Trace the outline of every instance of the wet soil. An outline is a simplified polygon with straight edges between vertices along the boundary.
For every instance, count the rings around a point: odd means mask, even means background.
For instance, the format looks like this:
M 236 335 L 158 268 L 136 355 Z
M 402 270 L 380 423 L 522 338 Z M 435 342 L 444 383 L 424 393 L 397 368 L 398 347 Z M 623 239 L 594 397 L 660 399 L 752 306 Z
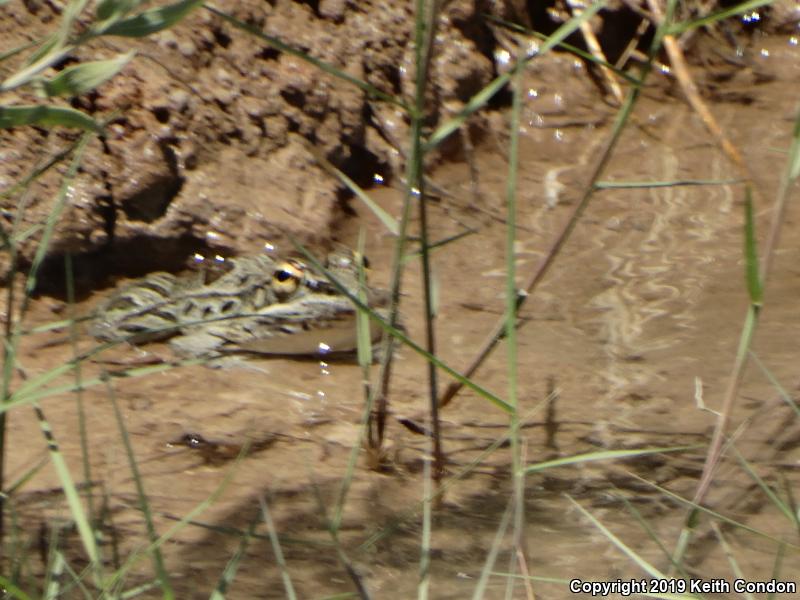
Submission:
M 349 211 L 343 186 L 320 167 L 314 153 L 322 155 L 361 185 L 368 185 L 377 172 L 388 179 L 402 163 L 400 145 L 409 127 L 401 112 L 376 101 L 374 95 L 241 31 L 208 10 L 197 10 L 179 26 L 138 41 L 105 36 L 78 49 L 57 70 L 81 61 L 104 59 L 135 49 L 137 56 L 116 78 L 70 104 L 104 121 L 115 110 L 105 138 L 92 140 L 52 240 L 53 268 L 42 283 L 44 292 L 58 290 L 65 252 L 84 258 L 76 264 L 79 283 L 97 276 L 97 272 L 137 274 L 164 267 L 177 270 L 198 247 L 220 252 L 257 251 L 266 238 L 278 244 L 291 235 L 308 244 L 325 245 Z M 382 94 L 409 98 L 413 83 L 411 40 L 413 17 L 408 2 L 248 2 L 237 2 L 230 15 L 241 23 L 369 85 Z M 458 1 L 445 7 L 431 79 L 430 125 L 451 114 L 492 79 L 494 68 L 490 58 L 492 34 L 475 3 Z M 0 186 L 9 187 L 27 174 L 26 165 L 36 165 L 77 137 L 75 133 L 22 127 L 2 134 L 4 153 L 0 169 Z M 0 29 L 10 50 L 51 32 L 61 15 L 61 8 L 52 3 L 28 3 L 27 7 L 0 7 Z M 22 222 L 27 225 L 41 222 L 53 208 L 66 164 L 43 173 L 31 186 Z M 7 93 L 5 103 L 35 103 L 36 97 L 24 90 Z M 19 244 L 23 262 L 32 260 L 36 243 Z M 4 78 L 21 66 L 21 55 L 5 65 Z M 15 210 L 10 198 L 2 205 L 8 221 Z
M 609 580 L 645 577 L 576 507 L 587 510 L 639 555 L 666 572 L 670 561 L 650 535 L 671 549 L 678 539 L 689 501 L 697 488 L 705 452 L 730 373 L 747 304 L 742 253 L 743 189 L 734 183 L 598 191 L 551 272 L 522 307 L 518 354 L 523 451 L 528 463 L 599 450 L 687 446 L 685 451 L 616 462 L 594 462 L 535 473 L 527 477 L 525 538 L 530 576 L 559 579 Z M 112 403 L 119 405 L 159 534 L 165 532 L 215 493 L 221 493 L 161 548 L 179 598 L 207 597 L 249 526 L 256 527 L 228 596 L 232 598 L 285 598 L 260 508 L 267 504 L 299 597 L 323 597 L 356 589 L 327 532 L 351 455 L 363 440 L 363 393 L 360 369 L 349 363 L 270 359 L 222 370 L 194 364 L 134 377 L 125 362 L 171 356 L 166 345 L 152 344 L 142 348 L 113 348 L 81 364 L 84 382 L 110 371 L 107 385 L 92 385 L 82 393 L 95 502 L 104 504 L 106 531 L 123 560 L 146 543 L 145 528 Z M 475 150 L 473 165 L 450 161 L 434 171 L 433 182 L 445 192 L 431 205 L 432 236 L 439 240 L 473 227 L 477 232 L 433 252 L 438 297 L 437 354 L 458 370 L 466 365 L 503 311 L 507 116 L 502 110 L 485 118 L 495 124 Z M 247 167 L 238 144 L 209 148 L 185 183 L 162 219 L 188 227 L 116 239 L 128 254 L 141 239 L 178 239 L 191 229 L 191 244 L 206 245 L 209 232 L 220 232 L 224 244 L 246 251 L 266 239 L 280 242 L 285 226 L 253 217 L 254 188 L 275 201 L 296 203 L 279 209 L 291 231 L 354 243 L 363 227 L 376 285 L 387 285 L 393 241 L 370 211 L 351 201 L 349 217 L 317 200 L 322 187 L 335 197 L 336 184 L 309 165 L 290 175 L 271 163 L 256 174 Z M 339 541 L 355 572 L 373 598 L 413 598 L 418 581 L 426 439 L 401 425 L 400 416 L 420 420 L 426 406 L 425 362 L 404 348 L 395 365 L 384 469 L 372 471 L 362 450 L 344 508 Z M 582 64 L 560 55 L 533 65 L 526 75 L 518 189 L 520 210 L 516 258 L 520 282 L 534 269 L 577 201 L 588 167 L 609 133 L 613 110 L 603 103 Z M 490 403 L 465 390 L 442 412 L 448 486 L 435 512 L 432 544 L 431 597 L 470 597 L 511 496 L 507 416 Z M 798 485 L 799 423 L 765 373 L 795 394 L 798 329 L 797 206 L 790 205 L 754 348 L 756 358 L 748 367 L 734 416 L 736 448 L 762 478 L 782 493 Z M 738 174 L 668 80 L 648 88 L 602 179 L 608 181 L 735 180 Z M 758 232 L 766 231 L 796 111 L 794 85 L 800 70 L 796 37 L 777 35 L 753 43 L 759 66 L 772 76 L 745 82 L 749 102 L 716 100 L 714 114 L 743 153 L 756 179 Z M 779 511 L 731 454 L 719 470 L 707 505 L 764 535 L 723 525 L 717 534 L 702 520 L 687 561 L 694 577 L 734 579 L 719 536 L 723 536 L 750 579 L 770 579 L 780 538 L 795 544 Z M 17 518 L 32 531 L 67 515 L 34 413 L 23 405 L 10 412 L 8 481 L 15 481 L 41 460 L 46 464 L 11 497 Z M 84 335 L 70 348 L 63 331 L 24 336 L 19 361 L 28 382 L 96 344 Z M 82 471 L 78 400 L 73 393 L 44 398 L 41 405 L 76 479 Z M 411 338 L 424 340 L 419 265 L 411 260 L 404 280 L 403 315 Z M 502 344 L 476 375 L 476 381 L 503 398 L 508 392 L 506 349 Z M 196 218 L 195 194 L 227 194 L 239 217 L 212 211 L 215 221 Z M 32 306 L 28 327 L 66 318 L 73 308 L 45 295 Z M 283 175 L 308 181 L 308 191 L 264 190 L 259 183 Z M 399 215 L 403 194 L 389 186 L 370 191 L 388 213 Z M 145 554 L 130 567 L 126 588 L 153 579 L 151 560 Z M 790 545 L 783 556 L 782 579 L 790 580 L 800 567 L 800 553 Z M 565 582 L 535 581 L 542 597 L 568 597 Z M 39 536 L 30 534 L 26 571 L 42 573 L 35 551 Z M 99 289 L 73 309 L 85 315 L 107 293 Z M 504 598 L 506 579 L 494 576 L 485 596 Z M 313 195 L 311 224 L 295 208 Z M 510 572 L 511 555 L 502 551 L 495 572 Z M 230 93 L 234 105 L 246 94 Z M 112 543 L 103 546 L 112 562 Z

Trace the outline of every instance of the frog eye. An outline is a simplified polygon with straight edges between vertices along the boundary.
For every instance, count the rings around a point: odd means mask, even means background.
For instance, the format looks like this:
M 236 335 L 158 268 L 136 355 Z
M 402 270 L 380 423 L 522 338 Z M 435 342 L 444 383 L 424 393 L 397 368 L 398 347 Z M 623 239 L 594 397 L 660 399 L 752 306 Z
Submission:
M 301 265 L 291 262 L 282 262 L 273 273 L 272 280 L 272 288 L 278 294 L 284 296 L 291 294 L 297 289 L 301 280 L 303 279 L 304 275 Z

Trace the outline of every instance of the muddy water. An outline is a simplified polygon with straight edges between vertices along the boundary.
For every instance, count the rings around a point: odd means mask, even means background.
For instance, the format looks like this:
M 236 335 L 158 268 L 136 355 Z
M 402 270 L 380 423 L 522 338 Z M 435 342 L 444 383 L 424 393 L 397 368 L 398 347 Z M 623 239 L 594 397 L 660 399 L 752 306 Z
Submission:
M 747 304 L 742 265 L 742 188 L 722 184 L 599 191 L 550 274 L 523 307 L 519 337 L 519 394 L 524 420 L 524 452 L 529 462 L 604 449 L 690 445 L 695 450 L 622 463 L 594 463 L 532 475 L 527 481 L 525 533 L 531 576 L 603 580 L 646 576 L 578 512 L 573 501 L 592 513 L 627 545 L 663 570 L 669 562 L 623 503 L 631 502 L 668 549 L 675 545 L 686 510 L 650 483 L 689 499 L 695 490 L 715 415 L 699 407 L 700 398 L 712 409 L 720 405 Z M 180 598 L 206 596 L 237 547 L 239 533 L 258 518 L 261 497 L 269 504 L 292 579 L 301 597 L 322 597 L 355 589 L 332 547 L 324 520 L 332 515 L 352 448 L 358 445 L 363 407 L 360 371 L 351 364 L 276 359 L 249 362 L 249 367 L 219 370 L 193 365 L 137 378 L 111 377 L 110 386 L 85 391 L 93 481 L 101 481 L 123 556 L 145 542 L 132 479 L 108 397 L 113 394 L 122 410 L 157 526 L 162 533 L 227 482 L 217 499 L 163 547 Z M 486 141 L 476 156 L 481 209 L 474 209 L 466 164 L 439 168 L 433 179 L 451 193 L 432 206 L 434 238 L 444 238 L 472 225 L 479 232 L 436 251 L 433 262 L 439 290 L 438 345 L 443 360 L 457 368 L 464 367 L 503 310 L 505 228 L 501 222 L 506 170 L 501 151 L 507 142 L 499 135 Z M 442 414 L 450 480 L 433 526 L 432 596 L 459 599 L 470 595 L 509 499 L 509 450 L 483 451 L 505 434 L 506 416 L 485 401 L 465 391 Z M 587 169 L 609 131 L 608 111 L 567 80 L 560 89 L 545 89 L 531 74 L 521 150 L 517 265 L 521 282 L 536 265 L 574 205 Z M 419 570 L 421 473 L 426 441 L 390 421 L 385 472 L 372 472 L 359 463 L 344 511 L 340 542 L 373 598 L 412 598 Z M 730 180 L 737 176 L 696 116 L 680 102 L 668 100 L 661 87 L 647 91 L 602 180 L 610 181 Z M 778 78 L 753 90 L 754 104 L 718 104 L 713 111 L 750 163 L 759 188 L 758 227 L 764 233 L 791 129 L 796 97 L 788 83 L 798 77 L 796 49 L 780 38 L 769 47 Z M 747 370 L 734 419 L 743 426 L 736 446 L 765 480 L 796 485 L 800 427 L 755 365 Z M 798 332 L 797 208 L 790 206 L 755 349 L 760 362 L 790 390 L 795 379 Z M 723 466 L 710 501 L 723 514 L 779 538 L 786 527 L 782 516 L 732 460 Z M 259 525 L 231 590 L 231 598 L 284 598 L 264 526 Z M 401 351 L 391 389 L 394 415 L 420 415 L 425 405 L 424 363 L 408 350 Z M 765 538 L 728 529 L 722 532 L 750 579 L 770 578 L 777 545 Z M 12 412 L 10 477 L 20 477 L 45 451 L 29 410 Z M 61 395 L 42 404 L 75 475 L 81 471 L 75 398 Z M 65 515 L 63 505 L 45 491 L 58 485 L 48 465 L 19 493 L 20 516 L 38 524 L 43 516 Z M 356 207 L 359 215 L 340 236 L 351 243 L 364 225 L 377 284 L 386 284 L 392 242 L 366 210 Z M 733 578 L 718 542 L 703 524 L 689 558 L 702 577 Z M 55 335 L 26 338 L 23 363 L 30 378 L 67 359 L 65 344 L 47 345 Z M 412 338 L 423 339 L 418 265 L 411 263 L 406 276 L 403 312 Z M 476 375 L 477 381 L 502 397 L 507 392 L 505 349 L 501 346 Z M 581 109 L 565 121 L 543 111 L 541 101 L 554 92 L 574 101 Z M 373 195 L 386 210 L 399 214 L 400 193 L 384 188 Z M 204 453 L 179 443 L 189 432 L 219 445 Z M 788 549 L 783 561 L 784 580 L 799 571 L 800 554 Z M 565 584 L 536 582 L 535 589 L 548 597 L 566 597 Z M 131 585 L 152 576 L 148 558 L 132 566 Z M 83 377 L 123 367 L 98 361 L 86 365 Z M 117 349 L 103 359 L 133 360 L 146 357 L 131 349 Z M 503 597 L 505 581 L 500 575 L 491 582 L 487 597 Z M 234 467 L 236 450 L 249 439 L 252 452 Z M 46 299 L 35 308 L 39 321 L 50 319 Z M 494 568 L 500 573 L 512 569 L 507 551 Z M 548 418 L 545 399 L 553 386 L 557 395 Z M 168 348 L 152 344 L 142 351 L 169 356 Z

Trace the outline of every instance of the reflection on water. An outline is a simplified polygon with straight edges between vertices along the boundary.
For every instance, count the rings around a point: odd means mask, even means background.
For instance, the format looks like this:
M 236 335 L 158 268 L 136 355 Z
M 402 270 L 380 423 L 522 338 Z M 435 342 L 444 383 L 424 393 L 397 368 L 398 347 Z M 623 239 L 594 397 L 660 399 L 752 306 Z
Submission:
M 610 266 L 603 277 L 607 284 L 606 289 L 590 299 L 590 306 L 602 313 L 597 320 L 608 363 L 603 372 L 609 383 L 607 397 L 609 401 L 664 379 L 666 351 L 688 343 L 698 328 L 696 306 L 703 297 L 703 291 L 718 264 L 735 262 L 741 249 L 735 244 L 739 214 L 732 210 L 733 194 L 732 185 L 698 187 L 689 186 L 652 188 L 634 193 L 606 192 L 599 198 L 615 216 L 614 226 L 599 229 L 595 242 Z M 702 160 L 699 154 L 677 146 L 677 140 L 666 139 L 642 158 L 651 181 L 720 180 L 720 161 L 718 157 Z M 672 131 L 685 131 L 690 114 L 675 114 Z M 645 358 L 659 350 L 659 362 L 651 363 Z M 614 172 L 616 180 L 626 180 L 625 173 Z

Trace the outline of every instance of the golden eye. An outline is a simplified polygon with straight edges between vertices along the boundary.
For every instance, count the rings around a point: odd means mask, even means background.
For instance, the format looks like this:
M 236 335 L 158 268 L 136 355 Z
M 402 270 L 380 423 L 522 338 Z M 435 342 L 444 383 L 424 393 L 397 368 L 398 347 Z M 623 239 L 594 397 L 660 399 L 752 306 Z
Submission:
M 304 276 L 301 264 L 292 262 L 282 262 L 274 272 L 272 278 L 272 288 L 279 296 L 286 296 L 293 293 L 298 287 L 300 282 Z

